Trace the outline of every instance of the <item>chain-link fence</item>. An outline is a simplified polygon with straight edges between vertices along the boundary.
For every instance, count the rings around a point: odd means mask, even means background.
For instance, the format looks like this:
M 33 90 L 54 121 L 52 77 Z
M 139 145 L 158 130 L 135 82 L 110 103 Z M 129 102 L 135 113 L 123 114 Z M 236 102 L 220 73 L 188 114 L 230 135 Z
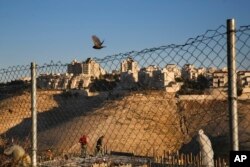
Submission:
M 204 164 L 219 166 L 228 166 L 230 146 L 230 118 L 228 100 L 228 88 L 227 45 L 227 26 L 221 26 L 214 30 L 209 30 L 204 34 L 188 40 L 184 45 L 170 45 L 147 49 L 138 52 L 134 51 L 105 57 L 101 59 L 91 58 L 81 62 L 75 60 L 68 64 L 52 63 L 36 66 L 36 88 L 37 132 L 37 162 L 47 166 L 71 163 L 84 163 L 88 166 L 101 161 L 114 166 L 120 163 L 126 163 L 134 165 L 155 165 L 159 163 L 164 164 L 200 166 Z M 31 71 L 30 66 L 18 66 L 0 70 L 0 145 L 2 149 L 6 140 L 14 139 L 14 143 L 18 143 L 31 153 L 32 148 L 30 140 L 32 135 L 31 127 L 32 123 L 31 114 Z M 239 142 L 240 150 L 250 150 L 250 115 L 249 111 L 250 107 L 250 26 L 242 26 L 237 29 L 236 33 L 237 97 L 237 103 L 239 128 Z

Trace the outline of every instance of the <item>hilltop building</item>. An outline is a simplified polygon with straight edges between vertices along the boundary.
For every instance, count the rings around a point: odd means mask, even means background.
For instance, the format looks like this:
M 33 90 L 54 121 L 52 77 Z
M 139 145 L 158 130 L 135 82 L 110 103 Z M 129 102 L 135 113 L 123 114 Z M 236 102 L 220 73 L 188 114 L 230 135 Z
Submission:
M 70 74 L 77 75 L 84 74 L 93 78 L 100 78 L 100 76 L 105 74 L 105 71 L 101 68 L 99 64 L 94 61 L 94 60 L 90 58 L 86 58 L 88 59 L 84 62 L 77 62 L 76 60 L 72 61 L 72 63 L 68 65 L 67 73 L 68 72 Z
M 181 78 L 181 72 L 179 68 L 176 64 L 167 64 L 164 69 L 169 72 L 173 72 L 174 74 L 174 78 Z
M 99 79 L 101 75 L 105 75 L 105 71 L 100 67 L 100 65 L 90 58 L 89 58 L 84 62 L 78 62 L 75 60 L 70 63 L 67 67 L 67 73 L 63 74 L 42 74 L 38 77 L 38 81 L 37 83 L 40 88 L 59 89 L 78 89 L 87 88 L 91 82 L 95 79 Z
M 139 80 L 140 84 L 144 86 L 144 87 L 151 88 L 159 88 L 163 87 L 163 76 L 160 68 L 154 65 L 151 65 L 145 68 L 140 69 L 139 74 Z
M 185 64 L 182 69 L 181 74 L 181 75 L 184 80 L 197 80 L 198 76 L 201 75 L 206 76 L 206 70 L 207 72 L 206 68 L 203 67 L 195 68 L 195 66 L 191 64 Z
M 83 63 L 77 62 L 77 60 L 74 60 L 70 63 L 72 64 L 68 64 L 67 69 L 67 73 L 75 75 L 83 74 L 84 73 L 83 68 Z
M 181 75 L 184 80 L 196 80 L 198 76 L 197 70 L 195 69 L 194 65 L 190 64 L 185 64 L 182 69 L 181 74 Z
M 67 89 L 69 88 L 69 84 L 72 77 L 72 75 L 65 73 L 67 74 L 41 74 L 37 79 L 37 84 L 39 88 L 56 89 Z
M 139 74 L 139 83 L 143 86 L 147 88 L 160 89 L 166 89 L 167 92 L 175 92 L 179 90 L 180 89 L 180 85 L 176 83 L 175 79 L 181 76 L 180 71 L 176 65 L 170 64 L 168 65 L 162 69 L 154 65 L 151 65 L 147 67 L 140 69 Z
M 120 72 L 121 78 L 121 85 L 122 87 L 127 89 L 127 88 L 129 89 L 135 87 L 135 86 L 138 81 L 138 74 L 139 68 L 138 63 L 131 58 L 128 58 L 122 62 L 121 65 L 121 74 Z
M 250 71 L 239 71 L 237 74 L 237 78 L 239 86 L 242 88 L 242 93 L 250 93 Z
M 219 70 L 221 71 L 215 71 L 213 74 L 213 84 L 212 84 L 214 88 L 218 88 L 225 87 L 228 85 L 228 73 L 225 71 Z
M 214 67 L 208 67 L 207 69 L 203 67 L 197 68 L 191 64 L 185 64 L 181 69 L 175 64 L 168 64 L 162 69 L 155 65 L 150 65 L 146 67 L 139 69 L 138 62 L 129 57 L 121 62 L 120 70 L 113 70 L 111 74 L 106 74 L 105 72 L 96 61 L 90 58 L 83 62 L 79 62 L 75 60 L 68 64 L 67 69 L 67 73 L 61 74 L 41 74 L 37 79 L 37 84 L 39 88 L 58 89 L 88 89 L 90 84 L 99 79 L 104 79 L 108 82 L 112 81 L 116 82 L 113 77 L 117 77 L 117 81 L 120 80 L 118 88 L 127 89 L 132 89 L 141 86 L 145 88 L 154 89 L 164 89 L 168 92 L 174 92 L 178 91 L 185 82 L 183 84 L 182 80 L 190 81 L 195 84 L 197 80 L 200 75 L 204 76 L 209 82 L 211 88 L 226 88 L 228 84 L 228 75 L 227 68 L 217 69 Z M 250 71 L 239 71 L 237 74 L 237 85 L 242 89 L 242 93 L 250 93 Z
M 217 68 L 213 67 L 208 67 L 206 70 L 206 74 L 205 75 L 208 80 L 212 80 L 213 76 L 213 74 L 216 70 L 217 72 Z

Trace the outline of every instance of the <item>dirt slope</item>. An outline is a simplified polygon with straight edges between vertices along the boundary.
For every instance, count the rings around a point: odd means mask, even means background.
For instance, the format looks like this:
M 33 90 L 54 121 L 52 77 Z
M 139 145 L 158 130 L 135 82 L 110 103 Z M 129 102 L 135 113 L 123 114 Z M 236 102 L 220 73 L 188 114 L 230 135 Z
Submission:
M 226 100 L 188 100 L 180 101 L 173 96 L 160 91 L 133 92 L 107 100 L 107 96 L 86 97 L 78 93 L 72 94 L 66 94 L 60 91 L 38 91 L 37 95 L 38 99 L 38 148 L 40 153 L 49 148 L 59 153 L 66 152 L 79 152 L 79 148 L 78 140 L 82 134 L 87 134 L 89 138 L 89 152 L 93 154 L 96 140 L 102 135 L 105 135 L 104 144 L 108 150 L 130 152 L 141 155 L 162 155 L 164 151 L 183 150 L 183 152 L 193 151 L 197 151 L 198 147 L 195 141 L 195 136 L 200 128 L 204 129 L 211 139 L 217 153 L 224 150 L 216 148 L 222 147 L 229 151 L 228 130 L 228 117 Z M 12 137 L 17 138 L 21 141 L 30 136 L 30 128 L 31 124 L 30 113 L 30 95 L 27 91 L 23 93 L 0 101 L 0 135 L 5 134 L 8 138 Z M 250 101 L 239 101 L 240 133 L 241 147 L 248 150 L 250 128 L 249 121 L 250 118 L 249 113 Z

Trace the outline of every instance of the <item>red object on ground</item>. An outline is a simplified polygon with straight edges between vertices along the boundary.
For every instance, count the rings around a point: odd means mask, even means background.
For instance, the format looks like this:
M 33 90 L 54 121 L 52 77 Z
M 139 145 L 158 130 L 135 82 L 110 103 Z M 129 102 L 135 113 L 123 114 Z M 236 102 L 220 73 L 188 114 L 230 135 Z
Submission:
M 80 138 L 79 142 L 82 144 L 87 144 L 88 142 L 87 137 L 88 136 L 84 135 Z

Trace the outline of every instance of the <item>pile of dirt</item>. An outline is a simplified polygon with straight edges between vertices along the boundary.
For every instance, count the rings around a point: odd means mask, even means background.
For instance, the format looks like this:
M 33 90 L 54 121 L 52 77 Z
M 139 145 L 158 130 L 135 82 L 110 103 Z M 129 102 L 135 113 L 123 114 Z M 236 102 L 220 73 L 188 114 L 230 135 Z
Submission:
M 89 136 L 88 152 L 94 155 L 96 141 L 100 136 L 104 135 L 104 146 L 107 151 L 111 151 L 132 152 L 137 155 L 146 155 L 150 156 L 163 155 L 164 152 L 181 150 L 184 152 L 196 152 L 200 149 L 195 139 L 198 130 L 202 128 L 210 138 L 214 147 L 216 154 L 228 152 L 229 148 L 229 121 L 228 116 L 227 101 L 222 99 L 186 100 L 181 100 L 163 91 L 150 91 L 128 92 L 122 96 L 115 98 L 100 95 L 89 97 L 80 94 L 67 96 L 61 91 L 45 91 L 39 90 L 37 94 L 38 116 L 38 148 L 40 153 L 49 149 L 56 153 L 79 153 L 80 149 L 79 138 L 84 134 Z M 9 138 L 13 137 L 23 141 L 31 135 L 30 129 L 31 125 L 30 112 L 30 92 L 23 92 L 23 94 L 0 100 L 0 135 L 4 134 Z M 249 123 L 250 117 L 249 112 L 250 104 L 249 100 L 239 101 L 238 109 L 239 109 L 240 136 L 241 148 L 248 149 L 250 127 Z

